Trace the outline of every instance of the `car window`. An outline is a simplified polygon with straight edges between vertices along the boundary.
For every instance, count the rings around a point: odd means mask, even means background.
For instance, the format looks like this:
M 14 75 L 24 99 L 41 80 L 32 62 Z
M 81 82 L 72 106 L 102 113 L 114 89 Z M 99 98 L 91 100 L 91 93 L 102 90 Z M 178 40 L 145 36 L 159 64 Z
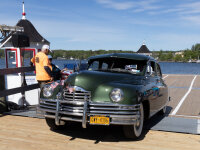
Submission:
M 155 62 L 151 61 L 150 62 L 147 68 L 147 74 L 149 74 L 151 76 L 155 76 L 156 72 L 155 66 Z
M 157 76 L 160 76 L 161 78 L 162 74 L 160 68 L 160 67 L 156 62 L 156 70 Z
M 144 75 L 145 73 L 147 62 L 146 60 L 136 60 L 121 58 L 102 58 L 104 59 L 93 60 L 95 61 L 90 60 L 89 62 L 89 66 L 88 70 L 94 70 L 110 72 L 117 73 L 127 73 L 140 75 Z
M 89 66 L 88 70 L 98 70 L 99 68 L 99 61 L 95 61 Z
M 102 64 L 102 69 L 108 69 L 108 64 L 104 62 Z
M 138 65 L 136 64 L 132 64 L 130 65 L 126 65 L 125 68 L 127 70 L 129 70 L 134 73 L 139 73 L 141 71 L 138 69 Z

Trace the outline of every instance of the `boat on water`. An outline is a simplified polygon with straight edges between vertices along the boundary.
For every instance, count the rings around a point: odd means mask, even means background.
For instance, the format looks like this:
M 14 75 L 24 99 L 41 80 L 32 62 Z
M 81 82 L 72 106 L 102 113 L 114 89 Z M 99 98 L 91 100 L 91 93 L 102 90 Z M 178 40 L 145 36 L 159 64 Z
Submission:
M 197 58 L 196 63 L 200 63 L 200 60 L 198 55 L 198 60 Z
M 196 62 L 196 63 L 200 63 L 200 62 L 199 58 Z
M 197 61 L 192 59 L 189 59 L 188 63 L 197 63 Z M 200 61 L 200 60 L 199 59 L 199 61 Z

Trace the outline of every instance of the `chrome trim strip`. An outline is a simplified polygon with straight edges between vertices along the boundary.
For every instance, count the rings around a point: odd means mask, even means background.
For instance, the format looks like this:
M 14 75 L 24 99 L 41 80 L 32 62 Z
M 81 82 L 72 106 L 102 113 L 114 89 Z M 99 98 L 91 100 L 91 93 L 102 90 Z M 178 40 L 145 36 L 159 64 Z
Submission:
M 83 116 L 83 115 L 82 111 L 81 113 L 77 112 L 72 112 L 60 111 L 60 114 L 70 115 L 77 116 Z
M 135 125 L 136 124 L 136 120 L 132 120 L 132 121 L 125 122 L 123 121 L 119 122 L 121 121 L 112 121 L 111 124 L 116 125 Z
M 84 97 L 81 98 L 83 99 L 71 98 L 66 98 L 63 100 L 70 101 L 83 101 L 84 103 Z M 89 101 L 89 98 L 88 99 Z
M 98 102 L 91 102 L 90 105 L 93 106 L 105 106 L 118 107 L 124 107 L 122 106 L 127 107 L 140 107 L 140 104 L 131 105 L 119 104 L 103 103 L 102 102 L 96 103 Z
M 86 100 L 84 103 L 83 115 L 82 122 L 82 127 L 85 128 L 86 128 L 87 118 L 87 112 L 88 102 Z
M 59 119 L 67 121 L 71 121 L 82 122 L 82 119 L 77 119 L 69 117 L 62 117 Z M 55 119 L 55 116 L 53 115 L 45 114 L 44 117 L 46 117 L 50 118 Z
M 103 107 L 90 107 L 90 110 L 111 110 L 118 111 L 116 110 L 123 111 L 127 111 L 125 110 L 131 111 L 129 110 L 134 111 L 135 111 L 139 110 L 139 108 L 131 107 L 133 108 L 129 107 L 131 108 L 113 108 L 107 107 L 109 108 Z
M 83 113 L 83 108 L 82 110 L 74 109 L 62 109 L 62 111 L 75 112 L 79 113 Z
M 55 120 L 55 124 L 57 125 L 61 124 L 59 122 L 60 119 L 59 116 L 60 104 L 58 98 L 56 102 L 56 107 Z
M 73 94 L 72 96 L 70 95 L 65 95 L 65 99 L 70 98 L 68 99 L 72 98 L 71 99 L 73 98 Z M 74 96 L 74 98 L 83 98 L 88 95 L 83 95 L 81 96 Z M 89 95 L 88 98 L 90 97 Z
M 69 115 L 76 116 L 80 116 L 80 117 L 84 114 L 82 113 L 78 113 L 74 112 L 70 113 L 72 112 L 59 111 L 59 114 Z M 39 108 L 40 111 L 42 111 L 50 113 L 56 113 L 56 110 L 45 109 L 43 108 Z
M 95 113 L 108 114 L 121 114 L 126 115 L 124 114 L 131 115 L 132 114 L 133 115 L 138 113 L 136 112 L 123 112 L 109 111 L 104 112 L 106 111 L 90 111 L 90 113 Z
M 54 107 L 44 105 L 40 105 L 40 107 L 48 108 L 49 109 L 56 110 L 56 106 Z
M 71 110 L 83 110 L 83 107 L 77 107 L 75 106 L 71 107 L 73 106 L 68 106 L 62 105 L 61 109 L 64 110 L 62 109 Z
M 84 101 L 71 101 L 61 100 L 60 103 L 63 103 L 77 105 L 84 105 Z
M 110 118 L 117 118 L 121 120 L 123 119 L 123 120 L 127 120 L 127 119 L 135 119 L 139 117 L 139 115 L 109 115 Z M 94 116 L 94 115 L 103 115 L 103 114 L 97 114 L 96 112 L 95 114 L 91 114 L 91 113 L 88 116 Z M 105 114 L 104 114 L 105 115 Z
M 84 101 L 72 101 L 60 100 L 61 105 L 63 103 L 70 104 L 79 105 L 83 105 L 84 103 Z M 48 98 L 48 100 L 46 99 L 41 98 L 40 100 L 40 104 L 42 100 L 44 102 L 42 103 L 50 102 L 55 103 L 56 106 L 56 100 L 52 99 L 49 100 Z
M 56 108 L 56 104 L 52 103 L 51 103 L 44 101 L 45 102 L 40 102 L 40 106 L 42 104 L 46 105 L 55 106 Z
M 125 115 L 127 116 L 119 115 L 110 115 L 111 118 L 117 118 L 128 119 L 132 119 L 139 118 L 139 115 L 127 115 L 129 116 Z
M 68 96 L 72 97 L 73 95 L 80 96 L 86 96 L 84 95 L 89 96 L 91 96 L 90 93 L 72 93 L 64 92 L 63 94 L 64 96 Z

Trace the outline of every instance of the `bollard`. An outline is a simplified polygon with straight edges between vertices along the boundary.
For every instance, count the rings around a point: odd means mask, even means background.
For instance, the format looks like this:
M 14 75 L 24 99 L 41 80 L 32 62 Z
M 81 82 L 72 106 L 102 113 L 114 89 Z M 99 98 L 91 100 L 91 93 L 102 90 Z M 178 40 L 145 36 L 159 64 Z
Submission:
M 7 107 L 6 98 L 5 97 L 1 97 L 0 95 L 0 114 L 3 114 L 6 110 L 7 112 Z M 4 75 L 0 75 L 0 91 L 6 90 L 5 89 L 5 80 Z

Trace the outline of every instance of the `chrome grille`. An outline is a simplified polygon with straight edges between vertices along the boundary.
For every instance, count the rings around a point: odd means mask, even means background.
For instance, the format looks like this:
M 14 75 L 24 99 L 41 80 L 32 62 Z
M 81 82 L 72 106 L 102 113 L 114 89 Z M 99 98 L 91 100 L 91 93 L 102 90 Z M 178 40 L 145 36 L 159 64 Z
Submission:
M 127 125 L 131 125 L 135 123 L 140 114 L 139 112 L 140 108 L 140 104 L 130 105 L 107 103 L 98 102 L 86 101 L 86 109 L 84 109 L 85 105 L 85 102 L 81 100 L 82 101 L 79 101 L 59 100 L 58 106 L 59 106 L 58 110 L 56 110 L 57 102 L 57 100 L 53 100 L 41 99 L 40 102 L 40 110 L 45 112 L 45 117 L 48 117 L 55 118 L 56 114 L 59 114 L 59 117 L 57 115 L 57 119 L 58 119 L 60 116 L 62 120 L 71 121 L 81 122 L 84 120 L 88 122 L 89 124 L 89 120 L 90 116 L 99 115 L 109 116 L 110 118 L 110 124 Z M 82 119 L 84 118 L 84 111 L 86 114 L 86 119 Z
M 103 114 L 112 115 L 137 115 L 138 112 L 140 108 L 140 105 L 128 105 L 116 104 L 106 103 L 108 104 L 104 103 L 89 103 L 89 113 L 92 115 L 105 115 Z
M 91 92 L 78 87 L 73 89 L 77 89 L 73 92 L 69 92 L 69 90 L 64 88 L 63 93 L 63 99 L 61 100 L 47 99 L 40 99 L 40 110 L 44 111 L 45 113 L 45 117 L 48 117 L 55 118 L 56 122 L 60 119 L 68 121 L 73 121 L 82 122 L 82 126 L 85 127 L 87 122 L 88 124 L 89 122 L 90 116 L 98 115 L 109 116 L 110 118 L 110 124 L 114 124 L 131 125 L 135 123 L 140 114 L 139 112 L 140 108 L 140 104 L 130 105 L 119 104 L 115 103 L 95 102 L 91 101 Z
M 64 100 L 73 101 L 85 101 L 85 100 L 89 101 L 91 98 L 91 92 L 87 91 L 75 91 L 70 93 L 68 89 L 64 89 L 63 92 L 63 96 Z

